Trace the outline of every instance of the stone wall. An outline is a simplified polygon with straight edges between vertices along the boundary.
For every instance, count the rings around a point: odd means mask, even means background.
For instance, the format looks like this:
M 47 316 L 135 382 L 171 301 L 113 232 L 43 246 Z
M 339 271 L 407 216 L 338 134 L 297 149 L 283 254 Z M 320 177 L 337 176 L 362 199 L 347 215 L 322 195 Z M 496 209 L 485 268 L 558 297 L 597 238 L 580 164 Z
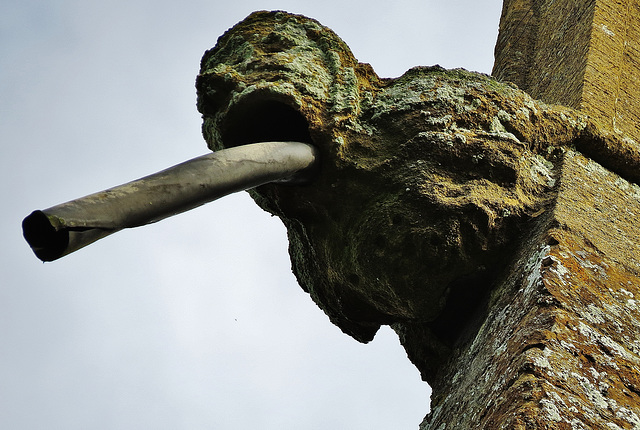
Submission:
M 571 151 L 565 154 L 556 200 L 546 213 L 540 215 L 530 236 L 523 238 L 520 252 L 492 293 L 484 317 L 477 320 L 475 335 L 456 347 L 451 360 L 439 375 L 432 400 L 432 411 L 423 424 L 421 429 L 634 429 L 640 426 L 640 245 L 637 237 L 637 215 L 640 210 L 640 187 L 625 180 L 576 152 Z
M 547 105 L 519 89 L 482 74 L 431 67 L 413 68 L 397 79 L 379 78 L 369 65 L 358 63 L 340 37 L 312 19 L 280 12 L 258 12 L 230 29 L 204 57 L 197 85 L 204 135 L 212 150 L 267 139 L 302 140 L 318 147 L 322 166 L 311 183 L 301 186 L 265 185 L 251 192 L 258 205 L 281 218 L 288 231 L 293 270 L 301 286 L 336 325 L 358 341 L 369 342 L 383 323 L 391 326 L 398 334 L 408 356 L 433 389 L 432 410 L 421 425 L 422 430 L 475 429 L 640 429 L 640 245 L 637 219 L 640 214 L 640 148 L 634 140 L 602 125 L 604 120 L 567 107 Z M 593 44 L 584 40 L 599 9 L 582 9 L 570 2 L 505 2 L 496 69 L 525 88 L 577 107 L 586 107 L 586 76 Z M 576 58 L 568 58 L 576 45 L 584 48 Z M 523 19 L 527 22 L 521 35 L 514 33 Z M 558 18 L 569 13 L 569 25 Z M 551 69 L 538 66 L 554 60 Z M 544 52 L 557 46 L 551 58 Z
M 613 1 L 609 0 L 505 0 L 496 47 L 496 59 L 493 75 L 500 80 L 513 82 L 535 98 L 550 103 L 560 104 L 581 110 L 595 119 L 605 128 L 640 142 L 640 17 L 640 2 L 636 0 Z

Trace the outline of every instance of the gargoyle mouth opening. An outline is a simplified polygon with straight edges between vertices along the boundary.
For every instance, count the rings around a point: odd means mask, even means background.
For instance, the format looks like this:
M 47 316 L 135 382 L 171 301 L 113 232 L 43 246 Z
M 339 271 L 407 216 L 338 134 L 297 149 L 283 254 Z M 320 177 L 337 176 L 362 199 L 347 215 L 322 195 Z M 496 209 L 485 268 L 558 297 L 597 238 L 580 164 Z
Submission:
M 308 123 L 302 114 L 292 107 L 282 102 L 271 100 L 263 100 L 255 102 L 238 105 L 229 113 L 221 130 L 221 136 L 225 147 L 232 147 L 261 142 L 278 141 L 286 142 L 291 141 L 313 144 Z

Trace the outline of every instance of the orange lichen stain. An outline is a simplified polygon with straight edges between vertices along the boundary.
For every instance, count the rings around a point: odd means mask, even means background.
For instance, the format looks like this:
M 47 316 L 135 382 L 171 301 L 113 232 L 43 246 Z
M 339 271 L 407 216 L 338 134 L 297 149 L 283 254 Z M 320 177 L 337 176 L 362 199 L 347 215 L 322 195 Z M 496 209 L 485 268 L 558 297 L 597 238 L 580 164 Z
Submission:
M 550 411 L 557 411 L 566 420 L 570 418 L 591 428 L 604 420 L 621 428 L 636 428 L 640 423 L 640 314 L 636 302 L 640 297 L 640 279 L 623 265 L 603 255 L 578 233 L 565 229 L 557 228 L 550 231 L 551 242 L 547 257 L 543 258 L 541 274 L 543 286 L 554 299 L 554 319 L 553 336 L 548 336 L 544 346 L 532 360 L 538 374 L 546 381 L 544 398 L 551 402 L 546 408 Z

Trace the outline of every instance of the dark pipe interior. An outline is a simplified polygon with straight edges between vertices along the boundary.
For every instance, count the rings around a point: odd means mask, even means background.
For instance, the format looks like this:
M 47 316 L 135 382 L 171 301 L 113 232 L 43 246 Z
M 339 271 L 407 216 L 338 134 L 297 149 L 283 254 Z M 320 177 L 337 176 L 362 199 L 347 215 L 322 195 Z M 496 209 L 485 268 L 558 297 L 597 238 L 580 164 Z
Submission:
M 47 216 L 41 211 L 35 211 L 25 218 L 22 225 L 24 237 L 31 247 L 38 258 L 44 261 L 51 261 L 60 257 L 64 252 L 69 242 L 69 235 L 68 231 L 64 230 L 57 231 L 52 225 Z
M 253 143 L 273 141 L 294 141 L 306 143 L 312 143 L 307 121 L 297 110 L 284 103 L 271 100 L 252 102 L 250 105 L 238 106 L 229 114 L 222 131 L 222 137 L 225 147 L 230 147 Z

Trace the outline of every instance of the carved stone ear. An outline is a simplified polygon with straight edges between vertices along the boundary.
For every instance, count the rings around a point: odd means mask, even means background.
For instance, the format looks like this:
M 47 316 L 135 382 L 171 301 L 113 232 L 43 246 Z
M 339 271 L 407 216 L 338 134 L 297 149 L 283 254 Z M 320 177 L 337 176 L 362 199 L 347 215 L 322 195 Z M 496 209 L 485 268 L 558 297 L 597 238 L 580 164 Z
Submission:
M 353 122 L 353 118 L 360 112 L 361 85 L 370 85 L 374 74 L 369 66 L 359 64 L 347 46 L 334 32 L 311 19 L 282 12 L 255 12 L 232 28 L 220 38 L 214 48 L 206 52 L 201 62 L 201 70 L 196 82 L 198 97 L 198 108 L 204 118 L 203 133 L 212 150 L 228 146 L 221 134 L 227 125 L 225 121 L 230 119 L 237 121 L 239 111 L 247 110 L 246 106 L 267 103 L 282 103 L 299 112 L 311 128 L 326 127 L 328 123 L 326 116 L 330 114 L 332 127 L 338 128 L 346 122 Z

